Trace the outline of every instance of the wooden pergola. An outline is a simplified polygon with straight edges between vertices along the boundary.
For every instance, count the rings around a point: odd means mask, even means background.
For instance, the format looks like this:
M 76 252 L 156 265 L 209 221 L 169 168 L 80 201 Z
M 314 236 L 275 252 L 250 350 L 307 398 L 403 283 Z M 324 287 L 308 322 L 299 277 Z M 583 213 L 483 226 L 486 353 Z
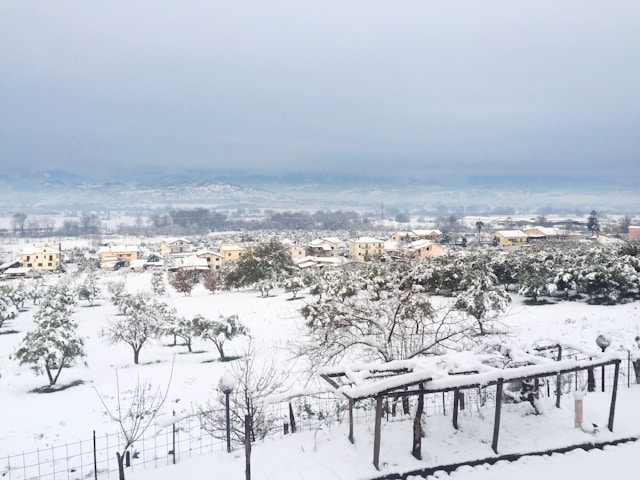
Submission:
M 379 471 L 383 399 L 418 396 L 418 404 L 413 426 L 413 455 L 421 460 L 421 428 L 420 424 L 424 403 L 424 395 L 448 392 L 454 392 L 452 421 L 454 429 L 458 429 L 458 416 L 463 390 L 496 386 L 496 396 L 492 448 L 497 455 L 504 383 L 533 381 L 552 376 L 556 377 L 556 407 L 560 407 L 561 390 L 560 385 L 561 375 L 613 365 L 615 369 L 609 412 L 608 429 L 613 431 L 619 369 L 621 360 L 613 354 L 604 355 L 588 360 L 565 360 L 555 361 L 548 358 L 525 354 L 524 365 L 501 368 L 485 363 L 489 358 L 481 356 L 470 358 L 468 354 L 462 353 L 427 358 L 419 360 L 390 362 L 383 364 L 369 364 L 354 366 L 325 368 L 319 374 L 336 392 L 345 396 L 349 403 L 349 440 L 354 444 L 353 423 L 353 407 L 357 400 L 376 399 L 373 464 Z

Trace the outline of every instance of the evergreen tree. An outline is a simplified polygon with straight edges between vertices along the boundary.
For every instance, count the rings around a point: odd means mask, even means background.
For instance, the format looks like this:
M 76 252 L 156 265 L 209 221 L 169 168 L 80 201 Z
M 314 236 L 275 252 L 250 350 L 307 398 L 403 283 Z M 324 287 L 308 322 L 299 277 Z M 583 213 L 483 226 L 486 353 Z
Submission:
M 598 236 L 598 235 L 600 231 L 600 225 L 598 217 L 597 211 L 593 210 L 591 212 L 587 222 L 587 229 L 591 234 L 593 236 Z
M 164 280 L 164 275 L 162 271 L 157 269 L 153 270 L 151 280 L 151 286 L 153 293 L 157 296 L 161 296 L 165 295 L 166 291 L 166 286 Z

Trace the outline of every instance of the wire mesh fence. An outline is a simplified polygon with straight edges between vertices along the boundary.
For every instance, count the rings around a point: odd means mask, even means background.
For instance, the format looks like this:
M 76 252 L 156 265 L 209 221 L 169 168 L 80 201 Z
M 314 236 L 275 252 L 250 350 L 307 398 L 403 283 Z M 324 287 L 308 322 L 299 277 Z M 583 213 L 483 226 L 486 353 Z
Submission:
M 33 479 L 72 480 L 107 478 L 118 478 L 117 452 L 121 452 L 124 444 L 122 433 L 102 433 L 94 431 L 90 438 L 19 453 L 3 453 L 0 457 L 0 475 L 3 480 L 29 480 Z M 209 452 L 226 450 L 226 432 L 222 429 L 216 432 L 207 427 L 202 417 L 212 411 L 161 419 L 150 427 L 141 438 L 132 445 L 124 459 L 126 469 L 156 468 Z M 297 431 L 312 431 L 327 427 L 335 428 L 348 423 L 348 400 L 331 394 L 298 397 L 286 402 L 270 404 L 265 407 L 265 414 L 268 424 L 264 438 L 276 439 Z M 562 375 L 559 383 L 562 396 L 577 390 L 611 391 L 614 383 L 615 367 L 610 365 Z M 488 403 L 495 403 L 495 388 L 478 388 L 464 389 L 460 398 L 460 411 L 467 415 L 482 415 L 482 407 Z M 454 405 L 454 392 L 424 395 L 424 415 L 451 415 Z M 354 402 L 353 423 L 372 422 L 375 416 L 375 399 L 367 399 Z M 387 421 L 403 420 L 408 417 L 401 399 L 385 399 L 383 414 Z M 619 366 L 618 387 L 629 387 L 638 381 L 630 356 Z M 557 377 L 545 377 L 536 383 L 536 393 L 542 396 L 556 396 Z M 580 352 L 565 349 L 562 358 L 582 360 L 589 357 Z M 241 448 L 240 442 L 235 441 L 232 448 Z

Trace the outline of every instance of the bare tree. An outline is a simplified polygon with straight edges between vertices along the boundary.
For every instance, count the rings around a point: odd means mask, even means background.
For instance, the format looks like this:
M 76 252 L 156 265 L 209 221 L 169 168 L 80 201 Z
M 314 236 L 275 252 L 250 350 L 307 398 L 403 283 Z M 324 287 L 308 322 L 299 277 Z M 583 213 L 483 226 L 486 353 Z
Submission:
M 150 381 L 141 382 L 139 378 L 131 396 L 128 406 L 123 406 L 121 399 L 122 398 L 117 370 L 116 374 L 117 404 L 114 409 L 109 407 L 98 390 L 94 388 L 107 414 L 113 421 L 117 422 L 124 439 L 124 443 L 121 452 L 116 452 L 119 474 L 119 480 L 125 480 L 124 461 L 126 454 L 135 442 L 140 439 L 159 413 L 167 398 L 172 378 L 174 364 L 172 363 L 170 375 L 166 389 L 163 393 L 160 387 L 154 388 Z
M 263 439 L 272 429 L 276 418 L 269 415 L 265 408 L 265 400 L 270 396 L 283 393 L 287 376 L 279 371 L 273 358 L 260 362 L 256 361 L 253 344 L 251 340 L 241 359 L 232 363 L 230 368 L 227 372 L 227 376 L 235 379 L 236 383 L 230 397 L 231 433 L 234 440 L 243 444 L 245 440 L 244 419 L 247 414 L 251 420 L 250 440 Z M 226 437 L 226 413 L 224 409 L 225 399 L 221 392 L 216 391 L 216 397 L 200 408 L 201 413 L 200 417 L 203 428 L 213 436 L 222 439 Z
M 18 213 L 13 214 L 12 219 L 12 226 L 14 233 L 18 233 L 22 236 L 24 233 L 25 223 L 27 218 L 26 214 L 18 212 Z

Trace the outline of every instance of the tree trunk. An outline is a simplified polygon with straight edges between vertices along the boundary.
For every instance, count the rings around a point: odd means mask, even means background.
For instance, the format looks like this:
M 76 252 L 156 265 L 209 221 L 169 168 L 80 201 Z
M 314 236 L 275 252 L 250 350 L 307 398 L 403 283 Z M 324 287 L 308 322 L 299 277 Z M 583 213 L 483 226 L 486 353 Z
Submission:
M 639 384 L 640 384 L 640 358 L 633 363 L 635 372 L 636 379 L 636 383 Z
M 125 480 L 124 463 L 124 454 L 121 455 L 119 452 L 116 452 L 117 458 L 119 476 L 119 480 Z
M 135 347 L 133 348 L 134 354 L 134 364 L 139 364 L 139 356 L 140 348 L 135 348 Z

